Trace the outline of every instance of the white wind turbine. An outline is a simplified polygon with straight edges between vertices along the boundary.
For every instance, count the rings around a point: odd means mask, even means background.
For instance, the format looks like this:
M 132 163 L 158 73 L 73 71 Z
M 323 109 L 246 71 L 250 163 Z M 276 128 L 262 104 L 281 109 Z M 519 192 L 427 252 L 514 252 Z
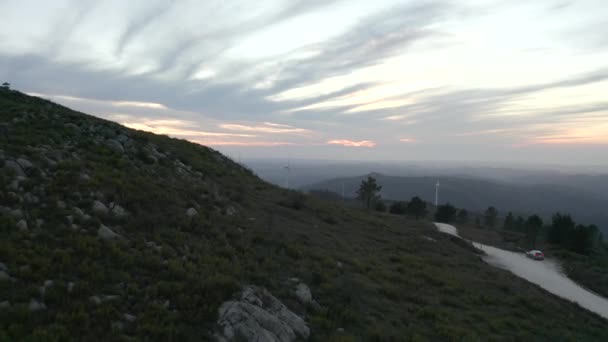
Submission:
M 435 186 L 435 204 L 436 208 L 438 206 L 439 196 L 439 190 L 440 184 L 438 180 Z
M 286 166 L 284 166 L 284 168 L 286 171 L 286 188 L 289 188 L 289 181 L 291 168 L 290 166 L 290 162 L 288 159 L 288 162 Z

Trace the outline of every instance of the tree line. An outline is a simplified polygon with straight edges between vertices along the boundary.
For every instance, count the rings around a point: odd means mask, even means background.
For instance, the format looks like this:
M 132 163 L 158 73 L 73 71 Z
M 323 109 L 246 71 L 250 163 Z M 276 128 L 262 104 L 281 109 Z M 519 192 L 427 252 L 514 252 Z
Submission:
M 597 226 L 591 225 L 577 224 L 570 215 L 557 212 L 551 217 L 551 221 L 546 224 L 540 216 L 535 214 L 525 217 L 520 215 L 516 217 L 509 211 L 502 222 L 502 229 L 524 233 L 527 241 L 533 249 L 535 248 L 540 237 L 551 243 L 580 254 L 589 254 L 597 243 L 603 243 L 603 237 Z M 368 210 L 373 209 L 384 212 L 388 210 L 392 214 L 413 216 L 417 220 L 424 217 L 428 214 L 427 203 L 415 195 L 409 202 L 399 201 L 391 203 L 389 207 L 381 200 L 380 192 L 382 188 L 373 177 L 369 176 L 362 181 L 357 192 L 357 199 L 361 201 Z M 471 214 L 465 209 L 457 208 L 449 203 L 437 206 L 434 217 L 435 222 L 452 223 L 469 223 Z M 475 225 L 479 227 L 499 228 L 499 211 L 494 207 L 490 205 L 481 216 L 475 215 Z

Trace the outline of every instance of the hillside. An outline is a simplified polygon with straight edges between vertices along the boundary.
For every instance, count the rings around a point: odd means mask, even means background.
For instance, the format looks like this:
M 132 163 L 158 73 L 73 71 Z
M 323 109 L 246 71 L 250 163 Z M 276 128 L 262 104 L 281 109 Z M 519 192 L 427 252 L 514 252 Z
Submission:
M 243 286 L 263 287 L 306 322 L 312 341 L 407 340 L 608 340 L 607 321 L 518 278 L 481 262 L 476 250 L 460 240 L 438 233 L 429 222 L 409 221 L 399 217 L 345 208 L 272 186 L 214 150 L 196 144 L 126 128 L 22 93 L 0 89 L 0 326 L 0 340 L 156 340 L 197 341 L 213 339 L 221 303 L 234 298 Z M 301 286 L 309 286 L 312 298 L 301 295 Z
M 476 211 L 482 212 L 489 206 L 495 206 L 502 216 L 509 211 L 524 215 L 535 214 L 548 217 L 558 211 L 571 213 L 579 223 L 594 224 L 608 232 L 608 213 L 605 209 L 608 204 L 608 200 L 604 199 L 593 193 L 574 189 L 573 187 L 548 184 L 536 184 L 520 185 L 509 183 L 472 178 L 452 177 L 440 177 L 440 203 L 449 202 L 458 207 Z M 414 196 L 418 196 L 425 200 L 430 202 L 434 201 L 434 190 L 438 177 L 397 177 L 378 174 L 373 175 L 383 187 L 381 194 L 383 198 L 393 200 L 407 200 Z M 343 184 L 347 196 L 354 197 L 360 183 L 364 176 L 334 179 L 307 186 L 303 189 L 325 189 L 340 193 Z

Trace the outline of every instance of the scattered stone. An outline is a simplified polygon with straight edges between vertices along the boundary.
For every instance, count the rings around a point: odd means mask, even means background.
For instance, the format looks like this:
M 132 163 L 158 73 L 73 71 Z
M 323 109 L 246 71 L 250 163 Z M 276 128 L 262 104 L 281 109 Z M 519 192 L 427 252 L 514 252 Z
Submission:
M 22 231 L 27 231 L 28 229 L 28 225 L 26 221 L 22 219 L 23 220 L 18 221 L 17 223 L 17 227 Z
M 44 224 L 44 220 L 42 219 L 37 219 L 36 222 L 36 226 L 37 228 L 41 228 Z
M 336 264 L 337 267 L 339 268 L 343 268 L 343 263 L 341 261 L 337 261 Z
M 10 280 L 12 279 L 8 273 L 4 270 L 0 270 L 0 281 Z
M 339 333 L 344 333 L 345 329 L 344 331 L 344 328 L 338 328 L 336 331 Z
M 299 283 L 296 287 L 295 294 L 300 302 L 304 304 L 307 304 L 312 303 L 313 300 L 311 292 L 309 288 L 306 284 L 302 283 Z
M 423 236 L 424 239 L 429 241 L 432 242 L 436 242 L 436 240 L 432 238 L 427 236 Z
M 27 193 L 24 195 L 24 199 L 27 203 L 34 204 L 35 204 L 39 202 L 39 198 L 36 196 L 31 194 L 31 193 Z
M 6 265 L 4 263 L 0 262 L 0 271 L 8 271 L 8 269 Z
M 300 279 L 296 277 L 291 277 L 293 278 L 289 278 L 288 280 L 295 283 L 299 283 L 300 281 Z
M 9 184 L 8 188 L 12 190 L 17 191 L 19 188 L 19 180 L 16 179 L 14 180 Z
M 72 223 L 73 225 L 74 219 L 72 215 L 68 215 L 67 217 L 66 215 L 66 221 L 71 225 Z
M 38 311 L 46 309 L 46 307 L 44 303 L 41 303 L 36 300 L 32 298 L 29 303 L 28 307 L 30 312 Z
M 110 240 L 119 238 L 120 236 L 109 228 L 102 224 L 101 224 L 99 229 L 98 230 L 98 237 L 104 240 Z
M 73 292 L 73 291 L 75 284 L 74 282 L 68 282 L 67 287 L 68 294 L 69 293 Z
M 54 281 L 52 280 L 46 280 L 43 284 L 45 288 L 46 288 L 50 287 L 54 285 Z
M 191 207 L 192 208 L 187 209 L 186 214 L 189 217 L 193 217 L 197 215 L 198 215 L 198 213 L 196 209 Z
M 219 309 L 219 317 L 217 323 L 221 330 L 216 334 L 216 338 L 220 341 L 286 341 L 305 340 L 310 336 L 310 331 L 304 320 L 291 311 L 268 291 L 254 286 L 247 286 L 242 291 L 238 299 L 223 303 Z
M 114 204 L 110 206 L 112 207 L 111 212 L 114 216 L 118 217 L 122 217 L 126 216 L 126 212 L 124 208 L 117 204 Z
M 136 316 L 126 313 L 124 313 L 124 319 L 128 322 L 134 322 L 136 320 Z
M 227 216 L 234 216 L 237 212 L 237 210 L 232 206 L 230 206 L 226 208 L 226 212 Z
M 60 200 L 58 200 L 57 203 L 57 207 L 61 209 L 65 209 L 66 207 L 66 205 L 64 201 Z
M 34 168 L 34 165 L 28 160 L 23 158 L 19 158 L 15 161 L 20 165 L 21 168 L 25 170 L 29 169 Z
M 103 203 L 97 200 L 96 199 L 93 203 L 92 208 L 93 212 L 97 213 L 98 214 L 106 214 L 108 213 L 108 209 L 106 205 Z
M 9 301 L 3 301 L 1 302 L 0 303 L 0 309 L 7 309 L 11 307 L 11 305 Z
M 97 296 L 92 296 L 88 298 L 90 299 L 89 300 L 93 303 L 98 305 L 102 303 L 101 298 L 100 298 Z
M 156 245 L 156 243 L 152 241 L 149 241 L 145 243 L 148 247 L 153 249 L 158 252 L 161 252 L 162 248 L 162 246 L 160 246 Z
M 7 160 L 4 164 L 4 168 L 7 169 L 11 170 L 18 176 L 22 176 L 22 177 L 26 175 L 22 167 L 16 162 L 11 160 Z
M 85 215 L 83 211 L 81 211 L 83 210 L 77 207 L 76 207 L 72 208 L 72 209 L 76 215 L 77 215 L 81 217 Z
M 122 145 L 119 141 L 112 139 L 110 139 L 106 141 L 106 146 L 112 150 L 119 153 L 124 153 L 124 149 Z

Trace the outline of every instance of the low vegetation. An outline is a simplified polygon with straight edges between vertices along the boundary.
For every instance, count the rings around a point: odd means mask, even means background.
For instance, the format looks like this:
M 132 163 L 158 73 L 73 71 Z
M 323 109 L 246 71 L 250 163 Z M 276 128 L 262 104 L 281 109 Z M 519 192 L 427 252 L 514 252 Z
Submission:
M 0 232 L 0 340 L 156 340 L 197 341 L 211 339 L 220 305 L 246 284 L 265 287 L 310 324 L 312 341 L 467 340 L 608 340 L 605 320 L 518 278 L 482 262 L 475 249 L 459 240 L 437 232 L 429 221 L 350 207 L 266 184 L 245 168 L 209 148 L 176 139 L 128 129 L 7 88 L 0 89 Z M 299 303 L 287 279 L 296 277 L 309 285 L 318 306 Z

